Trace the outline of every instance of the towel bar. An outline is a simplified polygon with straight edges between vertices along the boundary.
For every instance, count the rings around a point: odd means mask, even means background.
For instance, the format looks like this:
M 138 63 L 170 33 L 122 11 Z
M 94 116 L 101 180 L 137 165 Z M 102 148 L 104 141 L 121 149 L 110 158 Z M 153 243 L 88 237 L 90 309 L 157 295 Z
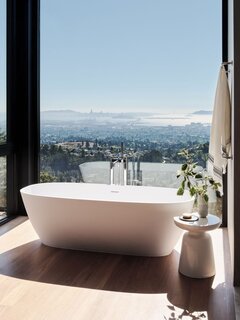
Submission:
M 222 62 L 222 66 L 229 65 L 229 64 L 233 64 L 233 61 L 228 61 L 230 62 Z
M 222 152 L 222 158 L 227 159 L 233 159 L 233 157 L 228 155 L 226 152 Z

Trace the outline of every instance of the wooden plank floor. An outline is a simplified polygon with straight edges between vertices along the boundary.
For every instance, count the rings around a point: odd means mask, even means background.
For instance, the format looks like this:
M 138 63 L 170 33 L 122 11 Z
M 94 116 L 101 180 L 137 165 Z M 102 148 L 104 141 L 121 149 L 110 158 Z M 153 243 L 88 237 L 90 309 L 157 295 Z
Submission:
M 172 254 L 166 257 L 154 258 L 115 255 L 111 254 L 83 252 L 51 248 L 41 244 L 30 223 L 26 218 L 20 217 L 0 227 L 0 320 L 11 320 L 65 319 L 88 320 L 167 320 L 188 319 L 235 320 L 234 311 L 233 289 L 231 283 L 231 278 L 227 234 L 227 230 L 221 229 L 211 232 L 214 244 L 216 267 L 216 276 L 208 279 L 190 279 L 179 274 L 178 269 L 180 242 L 176 247 Z

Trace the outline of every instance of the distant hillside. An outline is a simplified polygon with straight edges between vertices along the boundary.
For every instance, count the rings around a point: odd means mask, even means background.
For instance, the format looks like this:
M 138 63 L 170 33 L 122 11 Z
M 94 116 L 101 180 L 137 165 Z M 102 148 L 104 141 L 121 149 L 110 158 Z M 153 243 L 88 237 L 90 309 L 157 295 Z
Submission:
M 208 110 L 201 110 L 194 112 L 191 114 L 198 115 L 208 115 L 212 114 L 212 111 Z
M 85 113 L 81 113 L 76 111 L 70 110 L 51 110 L 47 111 L 42 111 L 41 114 L 41 120 L 44 121 L 75 121 L 80 119 L 81 118 L 85 117 L 90 114 Z
M 70 110 L 50 110 L 46 111 L 42 111 L 41 114 L 41 121 L 76 121 L 86 119 L 98 119 L 102 118 L 117 119 L 134 119 L 140 117 L 147 116 L 151 115 L 151 113 L 135 112 L 137 113 L 132 112 L 126 113 L 117 113 L 91 112 L 81 112 Z

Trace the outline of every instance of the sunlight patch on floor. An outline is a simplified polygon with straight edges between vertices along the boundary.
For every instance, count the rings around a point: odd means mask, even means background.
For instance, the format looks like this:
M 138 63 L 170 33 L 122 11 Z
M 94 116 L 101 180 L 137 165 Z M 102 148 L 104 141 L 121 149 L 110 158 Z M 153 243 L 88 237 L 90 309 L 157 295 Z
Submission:
M 226 279 L 225 278 L 225 267 L 223 261 L 224 261 L 224 257 L 223 238 L 223 233 L 222 229 L 218 229 L 218 230 L 211 231 L 210 234 L 212 238 L 213 243 L 213 247 L 215 263 L 216 272 L 212 286 L 213 290 L 214 289 L 219 285 L 223 283 L 225 283 Z
M 33 228 L 29 220 L 27 220 L 21 224 L 21 227 L 19 228 L 16 227 L 0 236 L 1 240 L 0 245 L 0 254 L 4 253 L 29 242 L 39 239 L 39 238 Z
M 41 319 L 69 319 L 84 320 L 88 319 L 95 320 L 103 319 L 122 320 L 179 320 L 177 319 L 186 320 L 208 320 L 207 312 L 203 311 L 199 312 L 192 312 L 177 307 L 170 303 L 166 294 L 143 294 L 106 291 L 94 289 L 78 288 L 42 283 L 32 281 L 17 279 L 6 276 L 0 276 L 1 285 L 0 302 L 0 315 L 1 319 L 13 319 L 17 308 L 19 319 L 23 319 L 28 320 L 32 319 L 36 320 Z M 52 292 L 48 296 L 48 290 Z M 29 301 L 30 308 L 27 307 Z

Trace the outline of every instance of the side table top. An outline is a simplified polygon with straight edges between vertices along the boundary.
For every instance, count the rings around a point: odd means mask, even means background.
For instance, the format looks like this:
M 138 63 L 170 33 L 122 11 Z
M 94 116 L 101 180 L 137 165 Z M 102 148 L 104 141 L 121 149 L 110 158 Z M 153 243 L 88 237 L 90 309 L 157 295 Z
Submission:
M 191 222 L 186 220 L 181 220 L 179 217 L 179 216 L 174 217 L 174 222 L 179 228 L 192 232 L 201 232 L 210 231 L 216 229 L 220 226 L 221 222 L 221 219 L 218 217 L 214 215 L 210 214 L 208 214 L 206 218 L 200 218 L 199 216 L 199 220 Z M 192 213 L 195 215 L 197 215 L 198 214 Z

